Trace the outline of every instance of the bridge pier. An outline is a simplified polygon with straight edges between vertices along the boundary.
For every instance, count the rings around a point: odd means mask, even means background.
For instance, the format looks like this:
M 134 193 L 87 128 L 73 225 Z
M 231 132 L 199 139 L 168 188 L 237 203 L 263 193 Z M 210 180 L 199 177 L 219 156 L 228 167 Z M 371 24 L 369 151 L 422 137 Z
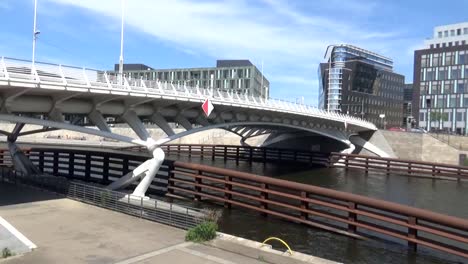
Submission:
M 163 151 L 160 147 L 155 147 L 152 151 L 153 158 L 146 161 L 133 170 L 114 182 L 107 186 L 107 189 L 114 190 L 121 189 L 126 187 L 138 180 L 141 179 L 140 183 L 137 186 L 134 190 L 132 194 L 136 196 L 145 197 L 146 192 L 148 189 L 164 161 L 165 155 Z
M 25 124 L 23 123 L 16 123 L 16 124 L 12 132 L 8 135 L 7 139 L 9 152 L 11 156 L 13 164 L 15 169 L 27 175 L 34 174 L 40 174 L 41 172 L 31 161 L 28 156 L 26 156 L 22 150 L 17 146 L 16 141 L 19 135 Z

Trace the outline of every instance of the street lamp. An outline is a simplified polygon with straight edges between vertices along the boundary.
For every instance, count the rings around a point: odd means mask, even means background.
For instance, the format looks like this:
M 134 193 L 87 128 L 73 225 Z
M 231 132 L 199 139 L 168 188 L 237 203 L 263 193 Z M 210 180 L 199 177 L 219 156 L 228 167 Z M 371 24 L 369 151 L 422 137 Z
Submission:
M 124 79 L 123 76 L 123 53 L 124 35 L 124 0 L 121 0 L 121 35 L 120 48 L 119 67 L 119 84 L 123 84 Z
M 31 71 L 33 71 L 34 66 L 35 62 L 35 53 L 37 36 L 41 33 L 39 32 L 41 31 L 37 30 L 37 25 L 36 20 L 37 22 L 37 0 L 35 0 L 34 3 L 34 14 L 33 31 L 33 35 L 32 54 L 32 67 Z

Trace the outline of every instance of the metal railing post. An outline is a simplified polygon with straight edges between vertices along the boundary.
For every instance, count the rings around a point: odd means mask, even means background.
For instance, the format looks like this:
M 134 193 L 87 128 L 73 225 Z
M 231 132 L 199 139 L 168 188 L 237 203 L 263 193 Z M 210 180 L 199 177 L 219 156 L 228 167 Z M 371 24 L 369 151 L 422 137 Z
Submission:
M 416 217 L 412 216 L 408 216 L 408 224 L 409 224 L 407 236 L 408 236 L 408 239 L 417 239 L 417 229 L 412 226 L 417 226 L 417 221 Z M 408 241 L 408 246 L 411 251 L 416 252 L 417 250 L 417 243 L 412 241 Z
M 356 233 L 356 225 L 354 224 L 357 220 L 357 214 L 354 212 L 352 211 L 356 210 L 357 206 L 356 203 L 352 202 L 348 202 L 348 209 L 350 210 L 348 213 L 348 221 L 352 222 L 350 223 L 348 223 L 348 231 L 352 233 Z
M 301 204 L 300 208 L 303 210 L 308 210 L 309 208 L 309 203 L 307 201 L 301 200 Z M 306 220 L 308 219 L 309 214 L 307 212 L 301 211 L 301 219 Z M 307 192 L 303 191 L 300 192 L 301 199 L 307 199 L 308 197 Z
M 263 210 L 267 210 L 268 208 L 268 203 L 266 201 L 268 198 L 268 193 L 263 190 L 269 189 L 268 188 L 268 185 L 265 183 L 261 183 L 260 187 L 263 191 L 261 191 L 260 196 L 261 201 L 260 204 L 260 208 Z M 267 213 L 265 212 L 261 212 L 262 217 L 263 216 L 267 216 Z

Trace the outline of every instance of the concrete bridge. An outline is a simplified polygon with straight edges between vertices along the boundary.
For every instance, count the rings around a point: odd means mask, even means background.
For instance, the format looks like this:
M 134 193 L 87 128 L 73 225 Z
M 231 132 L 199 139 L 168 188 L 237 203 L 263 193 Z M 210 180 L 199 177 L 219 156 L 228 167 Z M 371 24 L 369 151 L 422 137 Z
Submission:
M 16 146 L 16 139 L 20 136 L 60 129 L 75 131 L 131 143 L 146 147 L 153 157 L 119 180 L 109 185 L 110 189 L 122 188 L 136 181 L 141 180 L 133 194 L 143 196 L 164 159 L 164 153 L 159 146 L 188 135 L 213 128 L 222 128 L 239 135 L 243 144 L 249 138 L 261 135 L 270 135 L 263 145 L 276 146 L 283 144 L 309 149 L 316 145 L 327 151 L 338 151 L 350 153 L 355 149 L 355 144 L 380 156 L 388 156 L 385 152 L 355 135 L 376 131 L 375 125 L 359 118 L 332 112 L 327 112 L 310 106 L 271 99 L 263 99 L 235 93 L 227 90 L 211 90 L 140 79 L 136 80 L 110 74 L 104 71 L 45 63 L 32 63 L 28 61 L 2 57 L 0 61 L 0 91 L 1 95 L 0 120 L 15 123 L 15 128 L 11 131 L 0 131 L 0 133 L 8 136 L 9 149 L 17 169 L 27 173 L 41 173 Z M 138 137 L 138 139 L 112 133 L 108 123 L 110 117 L 118 123 L 127 123 Z M 153 140 L 145 127 L 147 121 L 156 124 L 168 135 L 163 139 Z M 209 97 L 214 106 L 214 110 L 207 118 L 201 108 L 201 103 Z M 25 124 L 34 124 L 44 128 L 31 131 L 21 132 Z M 169 123 L 179 123 L 186 131 L 176 134 Z M 352 144 L 349 139 L 352 135 L 354 139 Z M 66 116 L 74 118 L 66 120 Z

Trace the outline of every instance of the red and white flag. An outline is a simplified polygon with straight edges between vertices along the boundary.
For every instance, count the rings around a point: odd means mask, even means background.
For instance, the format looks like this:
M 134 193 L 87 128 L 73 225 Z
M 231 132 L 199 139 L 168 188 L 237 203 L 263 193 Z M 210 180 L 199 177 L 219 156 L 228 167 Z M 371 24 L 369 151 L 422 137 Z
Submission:
M 210 100 L 207 98 L 202 105 L 202 108 L 204 112 L 207 117 L 210 115 L 214 108 L 214 107 Z

